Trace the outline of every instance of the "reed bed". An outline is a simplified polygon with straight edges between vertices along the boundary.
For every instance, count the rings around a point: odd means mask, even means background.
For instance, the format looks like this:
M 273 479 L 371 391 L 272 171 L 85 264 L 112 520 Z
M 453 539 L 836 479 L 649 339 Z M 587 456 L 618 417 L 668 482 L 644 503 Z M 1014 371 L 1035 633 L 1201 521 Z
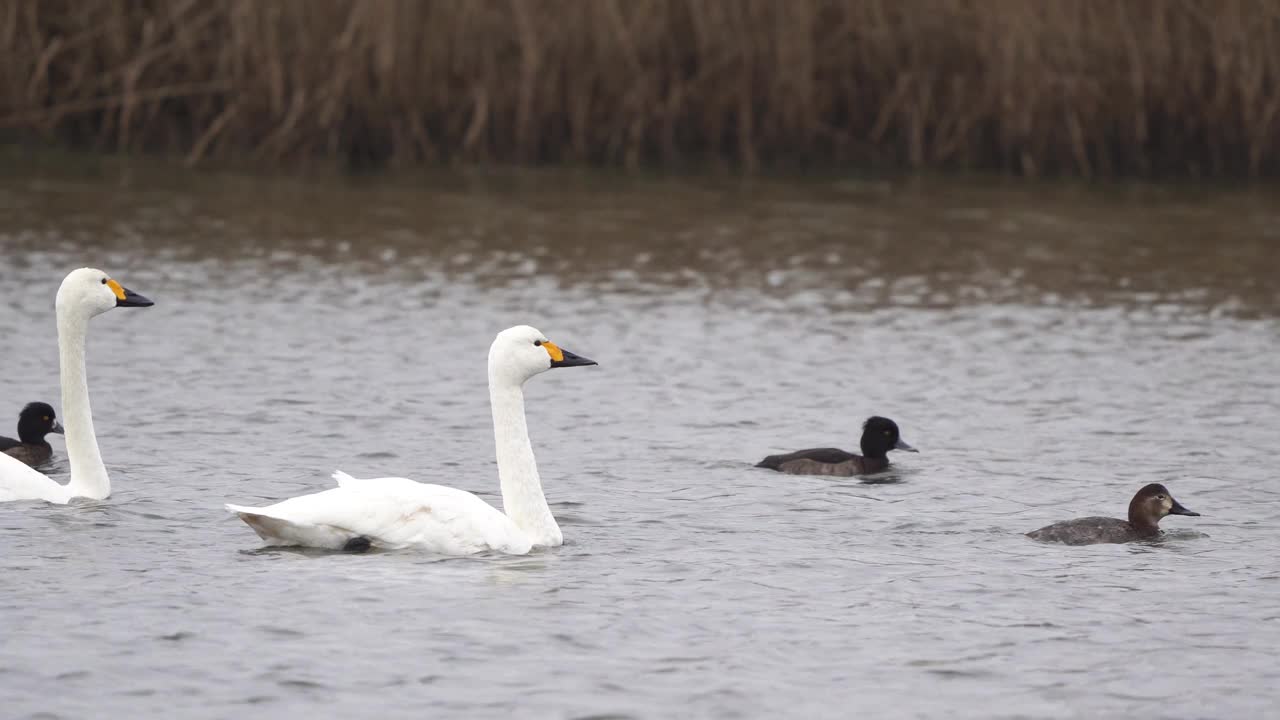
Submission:
M 1253 176 L 1280 174 L 1280 0 L 261 0 L 4 0 L 0 5 L 0 134 L 12 140 L 42 139 L 101 149 L 181 153 L 189 161 L 247 157 L 273 165 L 327 157 L 358 167 L 401 167 L 444 162 L 564 163 L 630 166 L 720 162 L 743 168 L 809 166 L 998 169 L 1023 174 Z

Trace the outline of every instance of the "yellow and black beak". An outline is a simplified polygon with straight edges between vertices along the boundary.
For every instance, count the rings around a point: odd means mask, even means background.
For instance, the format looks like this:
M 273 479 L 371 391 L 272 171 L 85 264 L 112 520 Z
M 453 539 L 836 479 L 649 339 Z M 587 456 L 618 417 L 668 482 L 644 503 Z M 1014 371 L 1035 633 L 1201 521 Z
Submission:
M 122 286 L 113 279 L 107 279 L 107 285 L 117 297 L 116 307 L 148 307 L 154 305 L 153 301 Z
M 540 344 L 551 358 L 551 368 L 598 365 L 598 363 L 594 361 L 558 347 L 549 340 Z

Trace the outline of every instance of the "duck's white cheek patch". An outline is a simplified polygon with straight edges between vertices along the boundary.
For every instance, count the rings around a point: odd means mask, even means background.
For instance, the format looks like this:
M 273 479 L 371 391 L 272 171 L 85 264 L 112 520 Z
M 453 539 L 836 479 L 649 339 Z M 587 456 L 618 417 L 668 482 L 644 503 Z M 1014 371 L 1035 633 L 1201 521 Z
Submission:
M 549 341 L 542 343 L 543 348 L 548 354 L 554 362 L 562 362 L 564 358 L 562 350 L 553 343 Z
M 108 279 L 106 283 L 116 296 L 118 300 L 122 301 L 126 299 L 124 290 L 119 283 L 112 279 Z

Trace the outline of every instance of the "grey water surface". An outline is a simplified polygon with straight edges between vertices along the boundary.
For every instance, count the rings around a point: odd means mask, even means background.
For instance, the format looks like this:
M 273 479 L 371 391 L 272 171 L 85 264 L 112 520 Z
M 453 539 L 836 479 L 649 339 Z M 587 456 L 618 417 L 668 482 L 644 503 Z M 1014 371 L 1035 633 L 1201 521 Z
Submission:
M 1280 695 L 1280 478 L 1280 194 L 1277 190 L 939 180 L 639 178 L 544 172 L 498 172 L 359 179 L 190 174 L 105 163 L 101 168 L 21 167 L 0 171 L 0 431 L 7 435 L 25 401 L 60 402 L 52 296 L 68 269 L 94 264 L 157 305 L 111 312 L 92 321 L 88 363 L 97 433 L 115 488 L 109 501 L 0 504 L 0 716 L 7 718 L 248 718 L 1261 717 L 1275 713 Z M 354 554 L 269 550 L 222 503 L 262 504 L 330 487 L 333 469 L 457 485 L 499 504 L 485 377 L 486 347 L 499 329 L 528 322 L 600 366 L 553 371 L 527 384 L 529 421 L 545 487 L 567 544 L 524 557 L 442 558 L 413 552 Z M 859 423 L 871 413 L 893 417 L 920 455 L 895 454 L 891 471 L 870 481 L 781 475 L 751 466 L 766 454 L 814 446 L 856 448 Z M 1201 518 L 1168 517 L 1160 543 L 1075 547 L 1036 544 L 1022 533 L 1071 516 L 1122 514 L 1133 491 L 1160 481 Z M 54 477 L 67 479 L 65 447 L 55 438 Z

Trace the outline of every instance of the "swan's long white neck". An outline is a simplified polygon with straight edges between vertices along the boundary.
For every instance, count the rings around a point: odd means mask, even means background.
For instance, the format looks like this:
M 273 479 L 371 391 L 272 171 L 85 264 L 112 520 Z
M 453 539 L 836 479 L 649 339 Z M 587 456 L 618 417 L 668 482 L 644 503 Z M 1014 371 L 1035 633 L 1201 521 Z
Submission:
M 102 499 L 110 496 L 110 481 L 101 457 L 94 430 L 86 379 L 85 356 L 88 317 L 71 309 L 58 308 L 57 318 L 63 417 L 66 443 L 71 472 L 67 488 L 72 496 Z
M 527 429 L 522 386 L 491 374 L 489 380 L 491 405 L 494 427 L 498 466 L 504 510 L 507 516 L 528 536 L 535 546 L 559 546 L 562 542 L 562 534 L 550 510 L 543 492 Z

